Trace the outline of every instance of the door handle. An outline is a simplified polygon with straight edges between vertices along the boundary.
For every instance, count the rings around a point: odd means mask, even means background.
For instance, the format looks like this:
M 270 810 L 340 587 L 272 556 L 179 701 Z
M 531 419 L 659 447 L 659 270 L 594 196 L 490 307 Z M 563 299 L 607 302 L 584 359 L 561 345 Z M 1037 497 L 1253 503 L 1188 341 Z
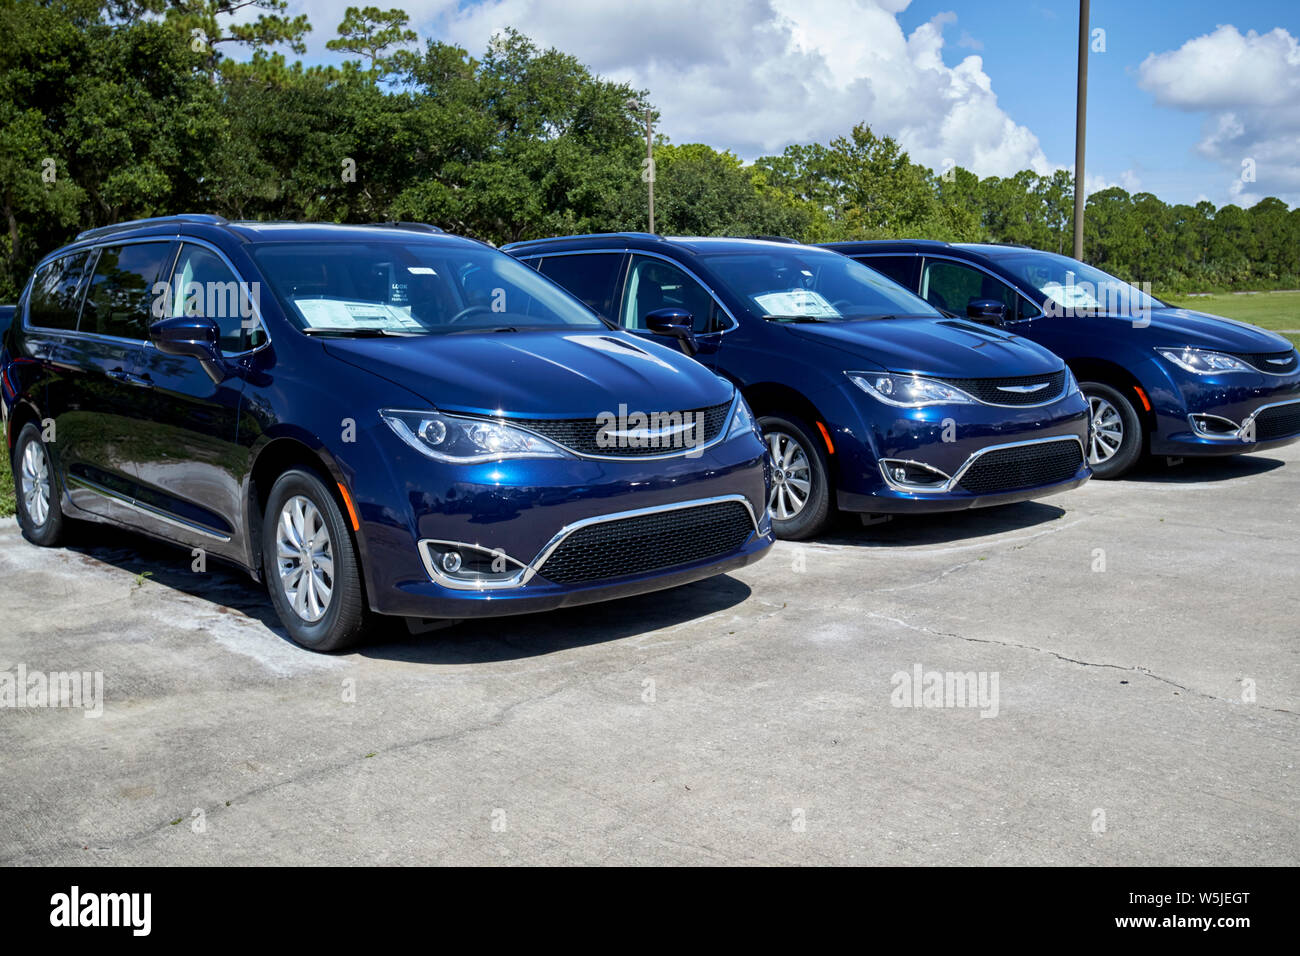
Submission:
M 154 383 L 148 375 L 136 375 L 119 367 L 111 370 L 107 373 L 107 377 L 113 380 L 139 387 L 152 387 Z

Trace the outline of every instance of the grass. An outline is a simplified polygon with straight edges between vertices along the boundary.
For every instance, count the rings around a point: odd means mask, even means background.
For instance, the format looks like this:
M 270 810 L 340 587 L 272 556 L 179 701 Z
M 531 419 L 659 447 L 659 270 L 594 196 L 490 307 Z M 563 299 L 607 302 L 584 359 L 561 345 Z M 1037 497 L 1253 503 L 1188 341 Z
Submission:
M 0 453 L 0 517 L 9 517 L 14 514 L 15 500 L 13 477 L 11 473 L 8 455 Z
M 1300 310 L 1300 291 L 1284 291 L 1241 294 L 1215 294 L 1203 296 L 1165 298 L 1169 304 L 1236 319 L 1272 330 L 1292 330 L 1280 333 L 1300 347 Z

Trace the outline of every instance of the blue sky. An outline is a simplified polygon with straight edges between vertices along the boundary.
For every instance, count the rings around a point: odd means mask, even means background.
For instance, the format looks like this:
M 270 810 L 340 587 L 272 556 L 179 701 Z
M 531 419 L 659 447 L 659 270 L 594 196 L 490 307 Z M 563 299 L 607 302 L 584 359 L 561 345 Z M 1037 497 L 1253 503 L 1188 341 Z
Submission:
M 421 37 L 454 42 L 479 55 L 495 31 L 512 25 L 541 43 L 574 54 L 602 74 L 648 90 L 662 117 L 660 130 L 677 143 L 702 141 L 752 159 L 795 142 L 826 141 L 862 121 L 900 140 L 916 160 L 937 169 L 955 162 L 982 175 L 1004 175 L 1028 167 L 1044 173 L 1073 163 L 1077 2 L 1062 0 L 652 0 L 378 0 L 407 9 Z M 1169 202 L 1252 203 L 1269 194 L 1300 206 L 1300 4 L 1294 0 L 1093 0 L 1092 27 L 1105 29 L 1105 51 L 1090 54 L 1087 176 L 1090 190 L 1113 184 L 1156 194 Z M 290 0 L 291 9 L 308 12 L 314 27 L 308 60 L 336 59 L 323 49 L 350 0 Z

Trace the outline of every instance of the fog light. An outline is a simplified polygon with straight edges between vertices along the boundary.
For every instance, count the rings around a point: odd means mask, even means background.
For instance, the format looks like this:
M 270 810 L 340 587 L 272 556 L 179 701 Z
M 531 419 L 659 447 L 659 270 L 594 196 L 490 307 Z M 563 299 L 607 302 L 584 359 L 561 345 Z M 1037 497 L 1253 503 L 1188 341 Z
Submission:
M 446 551 L 441 558 L 441 563 L 444 570 L 449 573 L 455 573 L 460 570 L 462 563 L 461 555 L 456 551 Z
M 893 469 L 893 475 L 895 479 L 901 482 L 905 482 L 907 479 L 906 469 L 899 467 Z

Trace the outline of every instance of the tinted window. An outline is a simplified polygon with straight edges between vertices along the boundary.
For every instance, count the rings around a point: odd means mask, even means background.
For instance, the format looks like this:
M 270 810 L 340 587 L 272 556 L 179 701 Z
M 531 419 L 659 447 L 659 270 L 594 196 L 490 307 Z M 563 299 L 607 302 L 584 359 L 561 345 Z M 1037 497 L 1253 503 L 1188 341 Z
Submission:
M 715 330 L 714 315 L 715 303 L 707 290 L 680 268 L 659 259 L 634 255 L 630 266 L 622 308 L 621 323 L 627 329 L 647 329 L 646 316 L 653 311 L 670 308 L 690 312 L 694 319 L 694 328 L 697 333 Z
M 218 255 L 200 246 L 188 244 L 183 246 L 172 272 L 168 297 L 162 308 L 155 305 L 154 317 L 200 316 L 213 319 L 221 329 L 220 348 L 227 353 L 237 353 L 259 346 L 263 340 L 263 332 L 256 317 L 255 306 L 260 303 L 261 291 L 257 282 L 241 284 L 235 275 Z
M 87 251 L 64 257 L 47 264 L 37 271 L 29 298 L 28 313 L 30 325 L 47 328 L 69 330 L 76 329 L 77 323 L 81 286 L 89 256 Z
M 298 325 L 327 334 L 346 334 L 360 330 L 379 330 L 392 334 L 445 334 L 489 332 L 499 329 L 603 330 L 606 325 L 557 287 L 514 258 L 485 246 L 437 241 L 376 241 L 364 242 L 260 243 L 250 248 L 272 290 Z
M 593 254 L 546 256 L 537 267 L 541 273 L 567 290 L 599 314 L 612 319 L 616 310 L 616 288 L 623 257 L 622 253 L 593 253 Z
M 146 338 L 153 284 L 162 266 L 164 255 L 169 247 L 168 242 L 131 244 L 101 249 L 91 279 L 84 306 L 79 331 L 142 340 Z
M 993 299 L 1006 304 L 1008 318 L 1028 317 L 1037 313 L 1037 309 L 1027 303 L 1022 304 L 1020 295 L 1004 282 L 976 268 L 955 262 L 942 260 L 927 260 L 922 272 L 921 294 L 931 304 L 962 316 L 966 315 L 966 307 L 972 299 Z
M 863 264 L 879 272 L 905 288 L 913 291 L 913 267 L 916 261 L 916 256 L 871 256 L 857 260 Z

